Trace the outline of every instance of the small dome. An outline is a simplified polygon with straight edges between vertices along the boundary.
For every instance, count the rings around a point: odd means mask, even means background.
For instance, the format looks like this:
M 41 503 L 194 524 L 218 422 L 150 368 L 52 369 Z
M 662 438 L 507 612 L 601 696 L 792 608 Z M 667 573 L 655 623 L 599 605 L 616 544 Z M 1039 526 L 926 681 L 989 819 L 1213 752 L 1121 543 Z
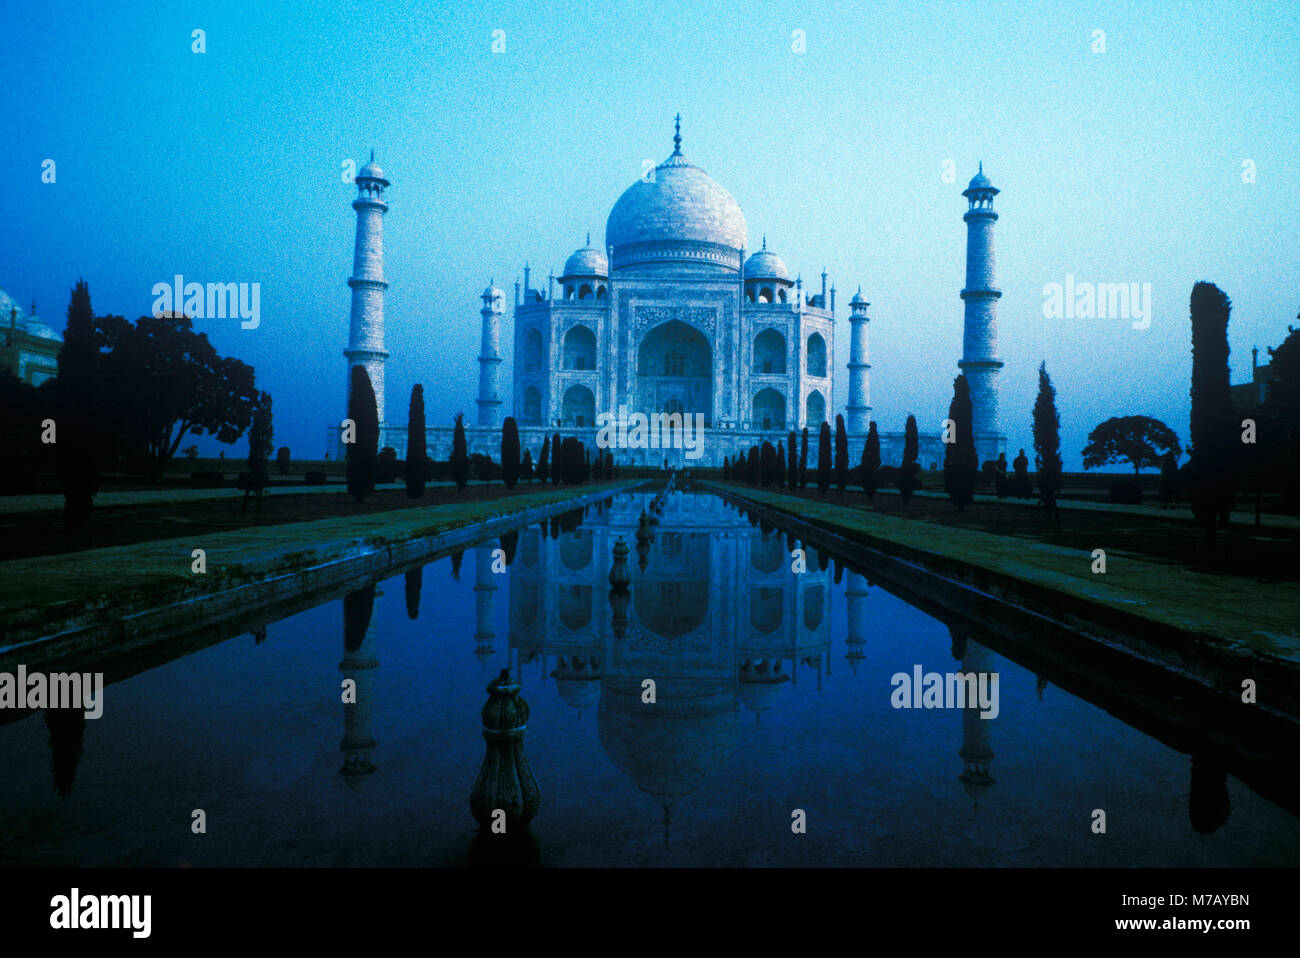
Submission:
M 850 305 L 861 305 L 865 306 L 869 304 L 865 298 L 862 295 L 860 287 L 850 302 Z
M 57 342 L 62 342 L 62 336 L 37 317 L 31 315 L 26 322 L 26 331 L 29 336 L 51 340 Z
M 11 318 L 15 318 L 16 328 L 20 330 L 25 328 L 24 310 L 4 290 L 0 288 L 0 327 L 8 329 Z M 16 309 L 16 317 L 11 316 Z
M 963 191 L 963 195 L 967 195 L 971 192 L 976 190 L 989 191 L 995 194 L 1001 191 L 993 187 L 990 180 L 983 174 L 981 161 L 978 173 L 971 180 L 966 191 Z
M 590 244 L 590 236 L 588 236 L 588 245 L 574 252 L 566 262 L 562 278 L 575 277 L 607 277 L 609 271 L 607 258 L 601 251 Z
M 364 178 L 383 179 L 383 171 L 374 160 L 372 151 L 371 159 L 361 169 L 357 175 L 358 179 Z
M 744 270 L 745 279 L 774 279 L 790 283 L 787 267 L 778 255 L 767 250 L 764 239 L 764 248 L 750 256 L 745 265 Z
M 487 300 L 491 300 L 504 296 L 504 292 L 492 283 L 490 283 L 484 290 L 481 297 Z

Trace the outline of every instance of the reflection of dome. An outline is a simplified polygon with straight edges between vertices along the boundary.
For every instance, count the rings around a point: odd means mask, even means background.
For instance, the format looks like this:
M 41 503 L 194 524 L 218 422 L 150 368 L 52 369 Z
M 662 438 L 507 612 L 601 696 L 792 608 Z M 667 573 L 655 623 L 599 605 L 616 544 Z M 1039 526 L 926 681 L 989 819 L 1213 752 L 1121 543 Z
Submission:
M 606 256 L 598 249 L 590 245 L 590 236 L 587 246 L 576 251 L 570 256 L 566 262 L 561 279 L 573 277 L 598 277 L 602 278 L 608 276 L 608 262 Z
M 562 699 L 568 706 L 579 709 L 593 707 L 599 702 L 601 694 L 601 679 L 597 674 L 583 678 L 565 677 L 559 677 L 559 673 L 554 672 L 551 674 L 557 678 L 556 686 L 558 692 Z
M 716 683 L 699 680 L 666 678 L 657 685 L 657 701 L 654 705 L 642 704 L 640 680 L 607 681 L 599 712 L 598 724 L 600 743 L 613 764 L 646 793 L 667 804 L 698 789 L 715 776 L 735 746 L 740 730 L 732 692 Z
M 616 202 L 607 220 L 606 242 L 615 248 L 616 260 L 623 259 L 620 248 L 635 244 L 666 244 L 671 247 L 684 241 L 712 243 L 737 251 L 745 246 L 747 234 L 745 219 L 735 199 L 702 169 L 690 163 L 682 154 L 678 137 L 678 148 L 649 175 L 631 185 Z M 731 269 L 740 265 L 734 256 L 730 261 Z

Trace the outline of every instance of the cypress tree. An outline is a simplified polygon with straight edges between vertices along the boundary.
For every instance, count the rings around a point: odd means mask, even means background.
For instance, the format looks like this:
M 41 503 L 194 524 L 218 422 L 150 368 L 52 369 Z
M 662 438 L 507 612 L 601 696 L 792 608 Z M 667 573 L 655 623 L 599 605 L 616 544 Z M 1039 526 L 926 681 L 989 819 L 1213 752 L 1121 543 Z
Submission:
M 463 493 L 468 481 L 469 473 L 469 461 L 466 438 L 464 428 L 464 413 L 457 413 L 454 422 L 453 446 L 450 463 L 451 476 L 457 487 L 459 493 Z
M 832 463 L 832 440 L 829 422 L 823 421 L 820 427 L 818 445 L 818 462 L 816 479 L 819 493 L 824 495 L 830 486 Z
M 909 414 L 906 421 L 903 460 L 899 476 L 900 497 L 905 505 L 909 503 L 916 488 L 917 459 L 919 454 L 919 441 L 917 425 L 914 415 Z
M 503 420 L 500 451 L 502 475 L 503 482 L 508 490 L 513 490 L 517 484 L 520 472 L 520 440 L 516 422 L 513 416 L 508 416 Z
M 836 419 L 834 446 L 834 470 L 835 482 L 842 496 L 846 488 L 848 471 L 848 443 L 845 425 L 842 414 L 837 414 Z
M 405 483 L 407 497 L 414 499 L 422 498 L 428 469 L 427 458 L 425 411 L 422 384 L 415 384 L 412 389 L 409 402 L 408 419 L 408 432 Z
M 1041 500 L 1045 506 L 1049 520 L 1059 521 L 1056 500 L 1061 486 L 1062 464 L 1060 455 L 1059 416 L 1055 403 L 1056 392 L 1045 367 L 1045 361 L 1040 364 L 1039 375 L 1039 388 L 1033 409 L 1033 439 Z
M 352 369 L 348 416 L 355 425 L 355 442 L 347 444 L 347 490 L 359 504 L 374 489 L 378 450 L 379 429 L 376 399 L 368 373 L 362 365 L 354 365 Z
M 551 472 L 553 485 L 558 486 L 563 482 L 570 481 L 563 474 L 565 466 L 561 436 L 557 431 L 552 438 L 552 463 Z
M 422 578 L 423 566 L 406 572 L 404 583 L 404 590 L 406 607 L 409 620 L 414 621 L 418 620 L 419 609 L 422 586 Z
M 776 446 L 777 454 L 773 484 L 779 490 L 785 483 L 787 472 L 787 466 L 785 456 L 785 448 L 784 444 L 778 442 Z
M 1191 401 L 1190 501 L 1195 518 L 1206 530 L 1208 539 L 1213 543 L 1218 526 L 1226 525 L 1232 508 L 1235 484 L 1233 470 L 1236 417 L 1229 390 L 1227 331 L 1231 306 L 1229 298 L 1214 284 L 1199 281 L 1193 288 L 1190 301 L 1193 354 Z
M 776 450 L 770 441 L 764 441 L 760 453 L 760 484 L 764 487 L 771 486 L 776 480 Z
M 730 481 L 731 469 L 728 456 L 724 456 L 722 467 L 722 475 L 723 481 Z
M 870 422 L 868 435 L 864 444 L 860 468 L 860 478 L 864 491 L 872 500 L 878 487 L 878 474 L 881 462 L 879 434 L 875 420 Z
M 799 474 L 797 450 L 797 440 L 795 431 L 791 430 L 787 438 L 787 466 L 788 474 L 787 478 L 788 490 L 795 491 L 798 487 L 798 478 Z
M 71 294 L 63 343 L 58 356 L 58 371 L 55 395 L 56 461 L 64 499 L 65 528 L 70 532 L 80 532 L 88 522 L 98 484 L 99 463 L 97 429 L 98 392 L 97 385 L 99 361 L 94 329 L 94 318 L 87 284 L 80 279 Z
M 761 453 L 759 447 L 755 445 L 751 447 L 746 459 L 747 473 L 747 480 L 752 485 L 756 485 L 759 483 L 761 474 Z
M 963 511 L 973 500 L 975 481 L 979 466 L 973 435 L 973 415 L 968 382 L 963 374 L 957 376 L 954 382 L 954 395 L 950 405 L 948 418 L 954 422 L 954 442 L 947 444 L 944 465 L 944 476 L 945 490 L 959 510 Z
M 523 459 L 521 466 L 521 476 L 530 486 L 535 474 L 535 467 L 532 459 L 530 450 L 525 449 Z
M 798 475 L 800 491 L 806 490 L 807 482 L 807 469 L 809 438 L 809 434 L 808 427 L 804 426 L 802 430 Z
M 543 485 L 547 482 L 549 466 L 551 442 L 550 436 L 546 434 L 536 469 L 537 477 Z
M 244 502 L 246 507 L 248 494 L 255 491 L 259 497 L 259 509 L 261 495 L 268 483 L 268 462 L 273 444 L 272 402 L 269 392 L 261 391 L 254 409 L 249 432 L 249 450 L 248 461 L 250 477 L 249 485 L 245 492 Z

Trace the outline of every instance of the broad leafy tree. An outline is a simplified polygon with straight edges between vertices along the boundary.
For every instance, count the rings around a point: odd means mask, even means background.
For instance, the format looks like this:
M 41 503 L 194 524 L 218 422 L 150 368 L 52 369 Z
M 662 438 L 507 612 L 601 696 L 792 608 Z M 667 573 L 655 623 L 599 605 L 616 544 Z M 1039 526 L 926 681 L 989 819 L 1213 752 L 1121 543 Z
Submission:
M 1151 417 L 1137 415 L 1109 418 L 1091 430 L 1088 443 L 1082 451 L 1085 469 L 1121 463 L 1131 464 L 1136 476 L 1143 468 L 1159 467 L 1167 452 L 1174 452 L 1176 456 L 1181 455 L 1181 445 L 1175 432 L 1161 421 Z M 1042 396 L 1042 384 L 1044 373 L 1040 368 L 1040 401 Z M 1035 407 L 1035 424 L 1038 420 L 1038 403 Z

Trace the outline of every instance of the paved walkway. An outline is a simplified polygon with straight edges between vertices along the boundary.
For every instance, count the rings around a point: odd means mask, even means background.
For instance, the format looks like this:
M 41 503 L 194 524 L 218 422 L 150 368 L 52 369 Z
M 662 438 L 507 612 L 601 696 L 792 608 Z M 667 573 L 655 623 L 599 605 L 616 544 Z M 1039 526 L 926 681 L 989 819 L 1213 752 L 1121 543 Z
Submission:
M 159 488 L 138 490 L 102 491 L 94 497 L 95 508 L 232 499 L 238 499 L 244 496 L 243 490 L 227 488 L 197 489 L 183 488 Z M 63 510 L 63 496 L 59 494 L 35 494 L 0 497 L 0 514 Z M 346 493 L 346 485 L 341 478 L 327 485 L 271 487 L 263 494 L 271 496 L 335 493 Z M 376 490 L 397 489 L 405 488 L 403 483 L 376 484 Z M 455 486 L 452 481 L 426 482 L 426 488 Z M 485 484 L 479 481 L 472 481 L 467 485 L 478 486 Z
M 1062 499 L 1057 501 L 1059 509 L 1124 514 L 1176 521 L 1195 521 L 1190 509 L 1184 504 L 1167 509 L 1154 505 L 1126 505 L 1095 501 Z M 989 494 L 975 494 L 975 503 L 986 503 L 1042 509 L 1042 505 L 1037 498 L 1027 499 L 1007 498 L 1001 499 Z M 1300 530 L 1300 517 L 1263 513 L 1260 522 L 1261 528 L 1266 527 L 1281 529 Z M 1231 514 L 1232 522 L 1244 525 L 1254 525 L 1255 515 L 1253 507 L 1248 510 L 1235 511 Z M 948 499 L 947 494 L 941 491 L 919 491 L 913 494 L 919 498 Z M 876 494 L 898 495 L 898 490 L 883 488 Z
M 861 536 L 880 541 L 886 551 L 892 545 L 983 569 L 1189 631 L 1241 643 L 1253 651 L 1300 663 L 1300 587 L 1293 583 L 1262 582 L 1253 578 L 1217 575 L 1121 552 L 1108 553 L 1107 573 L 1092 574 L 1090 553 L 1016 536 L 1003 536 L 976 530 L 915 521 L 858 508 L 775 493 L 751 487 L 721 487 L 850 537 Z

